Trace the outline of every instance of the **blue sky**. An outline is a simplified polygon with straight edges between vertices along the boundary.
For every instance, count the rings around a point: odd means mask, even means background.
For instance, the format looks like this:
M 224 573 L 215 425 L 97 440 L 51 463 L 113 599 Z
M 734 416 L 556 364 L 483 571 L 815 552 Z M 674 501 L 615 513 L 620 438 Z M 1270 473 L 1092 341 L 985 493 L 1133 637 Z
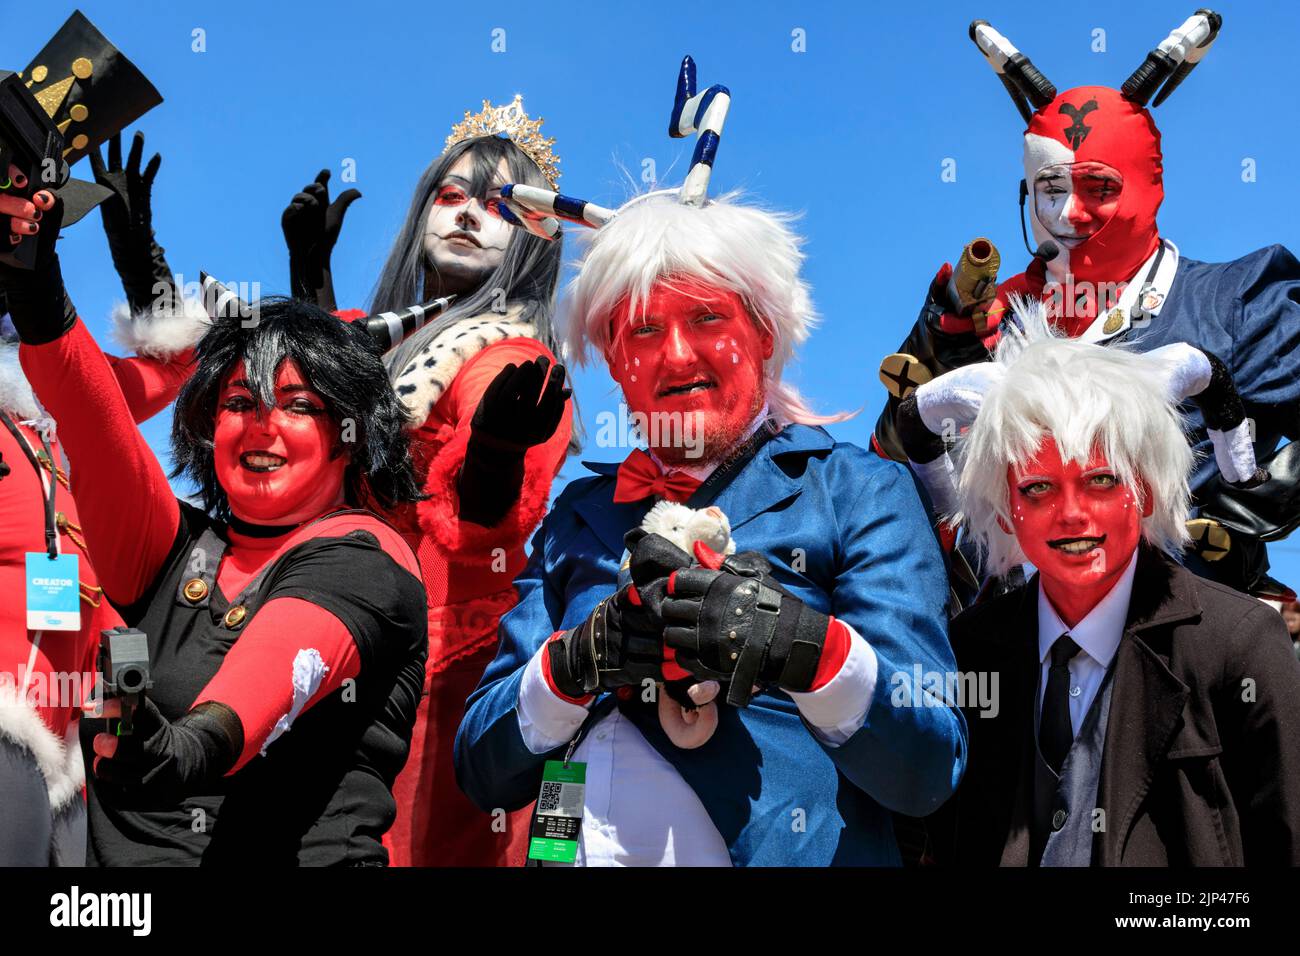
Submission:
M 422 4 L 408 0 L 176 3 L 153 0 L 47 0 L 36 6 L 3 0 L 0 65 L 19 70 L 77 6 L 151 78 L 166 100 L 138 124 L 164 159 L 154 194 L 155 226 L 173 269 L 194 280 L 200 269 L 274 293 L 287 292 L 287 264 L 278 219 L 287 200 L 323 166 L 339 173 L 353 159 L 363 197 L 349 214 L 333 264 L 341 304 L 364 305 L 417 178 L 464 110 L 522 93 L 563 159 L 561 191 L 613 206 L 625 199 L 648 158 L 668 185 L 681 182 L 693 144 L 665 136 L 676 71 L 683 53 L 696 57 L 702 85 L 725 83 L 734 96 L 713 178 L 713 190 L 740 188 L 771 208 L 801 212 L 809 278 L 823 322 L 789 373 L 820 410 L 864 408 L 861 416 L 831 429 L 840 439 L 866 444 L 884 395 L 875 374 L 880 360 L 903 340 L 936 268 L 976 235 L 989 236 L 1002 251 L 1007 277 L 1026 262 L 1017 217 L 1022 122 L 966 34 L 971 18 L 986 18 L 1021 48 L 1058 87 L 1121 84 L 1154 45 L 1196 8 L 1192 0 L 1052 5 L 1001 2 L 904 4 L 728 2 L 682 6 L 589 2 Z M 1189 257 L 1219 262 L 1275 241 L 1300 250 L 1294 158 L 1300 151 L 1300 130 L 1292 93 L 1300 4 L 1269 1 L 1215 3 L 1225 22 L 1219 41 L 1199 69 L 1154 115 L 1163 133 L 1166 194 L 1160 229 Z M 67 232 L 61 251 L 70 290 L 93 332 L 107 342 L 107 312 L 121 294 L 95 214 Z M 575 376 L 583 416 L 592 437 L 597 414 L 616 408 L 618 395 L 603 368 Z M 1300 540 L 1272 548 L 1275 575 L 1300 586 Z M 165 455 L 168 414 L 144 426 L 151 444 Z M 586 457 L 613 460 L 619 450 L 588 448 Z M 1254 160 L 1255 182 L 1242 182 L 1242 164 Z M 945 161 L 955 161 L 955 182 L 941 179 Z M 583 472 L 572 460 L 563 477 Z M 195 52 L 197 30 L 207 49 Z

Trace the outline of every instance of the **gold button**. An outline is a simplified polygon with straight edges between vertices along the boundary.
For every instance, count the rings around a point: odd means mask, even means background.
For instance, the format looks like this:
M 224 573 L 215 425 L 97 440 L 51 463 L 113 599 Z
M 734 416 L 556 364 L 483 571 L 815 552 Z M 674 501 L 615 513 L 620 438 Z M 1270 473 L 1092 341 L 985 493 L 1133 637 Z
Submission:
M 242 605 L 233 605 L 226 613 L 223 619 L 225 626 L 231 629 L 236 629 L 243 623 L 247 615 L 246 608 Z
M 203 600 L 208 594 L 208 586 L 205 581 L 199 578 L 195 578 L 187 581 L 183 588 L 183 593 L 187 600 L 193 603 L 197 603 Z

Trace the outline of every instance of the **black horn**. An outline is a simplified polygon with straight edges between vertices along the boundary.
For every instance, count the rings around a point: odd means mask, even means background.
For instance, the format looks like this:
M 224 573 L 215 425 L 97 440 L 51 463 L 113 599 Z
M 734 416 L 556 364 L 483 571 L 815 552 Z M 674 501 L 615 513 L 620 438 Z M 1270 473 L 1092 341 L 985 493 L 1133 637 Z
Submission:
M 1205 55 L 1216 38 L 1222 23 L 1222 17 L 1213 11 L 1205 8 L 1198 10 L 1149 53 L 1144 61 L 1124 83 L 1120 90 L 1124 97 L 1139 106 L 1145 106 L 1155 95 L 1154 106 L 1159 106 L 1183 82 Z
M 1056 88 L 1032 63 L 1029 59 L 986 21 L 977 19 L 970 24 L 969 36 L 998 76 L 1025 122 L 1030 122 L 1033 112 L 1049 104 L 1056 96 Z

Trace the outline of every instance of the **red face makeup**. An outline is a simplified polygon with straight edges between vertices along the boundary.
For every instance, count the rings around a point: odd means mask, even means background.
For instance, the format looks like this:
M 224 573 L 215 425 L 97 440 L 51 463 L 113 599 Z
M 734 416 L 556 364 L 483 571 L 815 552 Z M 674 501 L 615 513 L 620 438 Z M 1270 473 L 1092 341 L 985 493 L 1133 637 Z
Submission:
M 1123 574 L 1140 540 L 1143 511 L 1130 490 L 1120 483 L 1103 455 L 1096 451 L 1085 465 L 1063 462 L 1055 442 L 1049 435 L 1043 441 L 1036 456 L 1019 474 L 1008 468 L 1008 486 L 1012 527 L 1003 529 L 1015 535 L 1024 554 L 1038 569 L 1045 592 L 1067 626 L 1075 625 L 1107 594 Z M 1146 494 L 1146 515 L 1150 515 L 1150 494 Z
M 295 362 L 287 359 L 277 372 L 275 408 L 259 410 L 248 387 L 242 362 L 228 375 L 220 394 L 214 438 L 214 455 L 217 478 L 236 517 L 252 523 L 286 525 L 310 520 L 343 500 L 343 474 L 349 459 L 339 451 L 340 428 L 328 413 L 321 397 L 306 384 L 305 377 Z
M 699 464 L 728 450 L 761 409 L 765 398 L 763 363 L 773 354 L 773 335 L 758 328 L 738 294 L 694 280 L 665 278 L 654 285 L 639 317 L 629 321 L 623 304 L 615 310 L 613 339 L 606 356 L 612 376 L 620 385 L 630 411 L 644 415 L 673 414 L 673 420 L 690 421 L 681 428 L 652 428 L 655 453 L 667 463 Z M 702 453 L 697 437 L 703 435 Z

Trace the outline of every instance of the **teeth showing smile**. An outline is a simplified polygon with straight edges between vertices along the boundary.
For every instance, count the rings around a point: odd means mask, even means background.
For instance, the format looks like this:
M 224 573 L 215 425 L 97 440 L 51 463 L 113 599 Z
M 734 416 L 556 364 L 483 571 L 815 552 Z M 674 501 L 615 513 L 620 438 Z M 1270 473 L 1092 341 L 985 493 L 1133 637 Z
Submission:
M 702 391 L 714 388 L 714 385 L 711 381 L 703 380 L 671 387 L 664 389 L 660 392 L 660 396 L 665 396 L 683 394 L 692 394 L 697 391 Z
M 1047 542 L 1050 547 L 1071 555 L 1081 555 L 1086 554 L 1094 550 L 1104 543 L 1105 535 L 1101 537 L 1090 537 L 1059 539 Z
M 247 469 L 256 472 L 263 473 L 275 471 L 287 463 L 287 458 L 268 452 L 245 452 L 240 457 L 241 464 Z

